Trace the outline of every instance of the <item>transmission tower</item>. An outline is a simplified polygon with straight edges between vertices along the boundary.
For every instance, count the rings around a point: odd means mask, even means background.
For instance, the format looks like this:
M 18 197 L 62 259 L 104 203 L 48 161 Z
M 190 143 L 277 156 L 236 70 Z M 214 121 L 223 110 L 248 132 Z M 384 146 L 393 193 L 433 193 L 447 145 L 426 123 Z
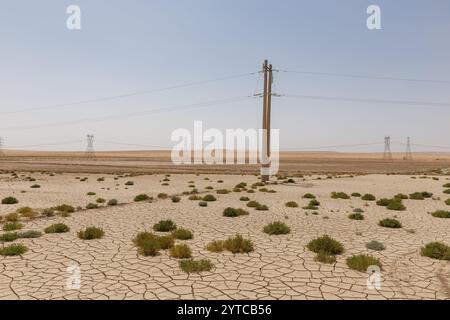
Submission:
M 404 157 L 404 160 L 412 160 L 412 155 L 411 146 L 410 137 L 407 137 L 406 150 Z
M 94 135 L 88 134 L 87 137 L 87 145 L 86 152 L 85 156 L 88 158 L 93 158 L 95 157 L 94 148 Z
M 3 145 L 3 141 L 1 136 L 0 139 L 0 157 L 3 157 L 4 156 Z
M 386 160 L 392 160 L 392 157 L 390 145 L 390 136 L 386 136 L 384 139 L 384 143 L 385 147 L 384 148 L 383 159 Z

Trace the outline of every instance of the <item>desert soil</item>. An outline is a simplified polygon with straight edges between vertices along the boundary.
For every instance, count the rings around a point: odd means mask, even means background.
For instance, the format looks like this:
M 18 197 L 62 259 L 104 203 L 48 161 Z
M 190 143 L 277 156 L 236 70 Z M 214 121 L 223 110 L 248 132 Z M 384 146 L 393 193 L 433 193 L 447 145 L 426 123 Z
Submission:
M 254 175 L 172 174 L 168 186 L 162 186 L 163 174 L 144 175 L 114 179 L 115 175 L 101 174 L 75 174 L 19 173 L 18 178 L 6 173 L 0 175 L 0 198 L 14 195 L 20 202 L 14 205 L 0 204 L 0 215 L 5 215 L 23 206 L 29 206 L 37 211 L 63 203 L 84 207 L 97 198 L 118 199 L 121 204 L 114 207 L 102 206 L 97 209 L 76 211 L 69 217 L 40 217 L 30 220 L 23 219 L 24 230 L 41 230 L 54 223 L 61 222 L 70 226 L 70 233 L 46 234 L 36 239 L 19 239 L 12 242 L 27 245 L 28 251 L 20 256 L 0 257 L 0 299 L 450 299 L 450 262 L 431 259 L 420 255 L 420 248 L 428 242 L 440 241 L 450 245 L 450 219 L 434 218 L 428 213 L 440 209 L 450 210 L 444 202 L 450 195 L 444 194 L 442 185 L 449 182 L 449 176 L 423 177 L 418 176 L 374 174 L 351 177 L 344 175 L 328 179 L 314 175 L 295 179 L 296 183 L 269 185 L 276 193 L 267 192 L 216 194 L 216 189 L 231 189 L 240 182 L 251 184 L 258 180 Z M 153 224 L 163 219 L 172 219 L 179 226 L 193 230 L 194 239 L 175 242 L 189 244 L 195 259 L 203 258 L 211 260 L 215 267 L 211 271 L 188 275 L 180 269 L 177 260 L 164 251 L 159 256 L 149 257 L 139 255 L 131 240 L 138 232 L 152 229 Z M 371 193 L 378 198 L 419 191 L 433 192 L 435 199 L 415 200 L 404 200 L 407 211 L 396 212 L 355 197 L 348 200 L 330 199 L 331 191 Z M 346 257 L 363 253 L 371 254 L 380 259 L 383 265 L 381 289 L 367 289 L 367 273 L 351 270 L 346 264 Z M 338 255 L 336 263 L 326 264 L 315 261 L 315 254 L 305 247 L 309 241 L 325 233 L 342 242 L 345 248 L 344 254 Z M 179 203 L 174 203 L 169 199 L 135 203 L 132 199 L 138 194 L 145 193 L 156 198 L 157 193 L 179 194 L 190 189 L 191 180 L 202 194 L 209 185 L 218 200 L 202 207 L 184 195 Z M 204 248 L 210 241 L 223 239 L 238 233 L 253 241 L 255 250 L 249 254 L 213 253 Z M 274 221 L 284 221 L 292 230 L 288 235 L 266 235 L 262 230 L 265 225 Z M 89 225 L 104 228 L 105 235 L 102 239 L 80 240 L 76 233 Z M 66 285 L 72 275 L 67 268 L 75 266 L 81 269 L 81 289 L 69 289 Z M 243 194 L 268 206 L 269 211 L 258 211 L 247 207 L 239 199 Z M 221 216 L 225 207 L 246 208 L 250 215 L 232 218 Z M 400 229 L 391 229 L 378 226 L 378 220 L 395 216 L 404 226 Z M 306 193 L 314 193 L 321 204 L 318 210 L 301 209 L 309 202 L 301 197 Z M 383 251 L 366 250 L 365 244 L 372 240 L 381 241 L 387 248 Z M 356 207 L 364 210 L 365 220 L 355 221 L 347 217 Z M 288 201 L 299 202 L 299 208 L 289 208 L 284 205 Z M 134 180 L 134 186 L 125 186 L 125 181 Z M 31 184 L 39 184 L 42 188 L 30 189 Z M 81 181 L 75 177 L 88 177 L 87 181 Z M 96 196 L 88 196 L 86 192 L 95 192 Z M 26 181 L 30 175 L 37 181 Z M 104 176 L 105 182 L 96 181 Z

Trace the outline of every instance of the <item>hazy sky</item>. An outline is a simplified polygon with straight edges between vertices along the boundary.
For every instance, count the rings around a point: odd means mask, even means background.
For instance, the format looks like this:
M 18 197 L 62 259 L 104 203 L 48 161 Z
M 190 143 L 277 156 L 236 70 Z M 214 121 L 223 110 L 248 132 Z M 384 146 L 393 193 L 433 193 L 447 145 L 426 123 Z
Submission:
M 156 1 L 118 0 L 42 0 L 38 1 L 6 0 L 0 3 L 0 133 L 5 146 L 52 150 L 81 150 L 85 148 L 85 135 L 90 132 L 95 135 L 97 150 L 118 149 L 143 149 L 137 146 L 113 145 L 102 141 L 171 147 L 170 134 L 176 128 L 192 129 L 194 120 L 203 120 L 206 128 L 253 128 L 260 125 L 262 101 L 252 98 L 227 104 L 132 116 L 131 114 L 163 108 L 252 95 L 257 85 L 258 74 L 199 85 L 108 100 L 65 106 L 60 105 L 259 71 L 264 58 L 269 59 L 275 69 L 421 79 L 450 80 L 450 0 L 421 1 L 407 0 L 385 1 L 377 0 L 317 1 L 284 0 L 276 1 L 246 0 L 160 0 Z M 280 97 L 274 98 L 272 127 L 280 129 L 281 148 L 301 148 L 379 142 L 388 134 L 394 141 L 403 141 L 410 135 L 413 143 L 450 147 L 450 106 L 417 106 Z M 291 95 L 306 95 L 450 103 L 450 82 L 440 83 L 363 79 L 279 72 L 275 74 L 274 88 L 277 93 Z M 72 4 L 80 5 L 82 29 L 74 32 L 66 28 L 66 7 Z M 367 8 L 371 3 L 381 6 L 382 30 L 369 31 L 366 26 Z M 381 146 L 334 148 L 339 151 L 358 151 L 383 150 Z M 393 150 L 403 151 L 405 146 L 393 144 Z M 18 112 L 28 108 L 56 107 Z M 434 149 L 414 147 L 413 151 Z M 48 145 L 65 141 L 74 143 Z

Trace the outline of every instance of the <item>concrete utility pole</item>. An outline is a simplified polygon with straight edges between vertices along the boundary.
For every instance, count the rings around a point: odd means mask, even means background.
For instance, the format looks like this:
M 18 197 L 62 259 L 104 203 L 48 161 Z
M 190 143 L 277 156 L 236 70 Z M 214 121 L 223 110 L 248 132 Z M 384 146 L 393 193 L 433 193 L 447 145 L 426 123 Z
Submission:
M 271 153 L 270 150 L 270 140 L 271 118 L 271 106 L 272 88 L 273 76 L 272 69 L 272 65 L 269 65 L 266 59 L 263 64 L 264 83 L 263 94 L 263 114 L 262 127 L 263 131 L 262 144 L 262 150 L 263 160 L 265 157 L 265 160 L 269 159 Z M 269 175 L 261 173 L 261 181 L 265 182 L 269 180 Z M 270 163 L 263 163 L 262 166 L 267 171 L 270 167 Z
M 406 150 L 404 157 L 404 160 L 412 160 L 412 156 L 411 145 L 410 137 L 407 137 Z
M 94 135 L 88 134 L 87 137 L 87 146 L 85 156 L 88 158 L 93 158 L 95 157 L 94 146 Z
M 384 139 L 384 143 L 385 147 L 384 146 L 383 160 L 392 160 L 392 157 L 390 145 L 390 136 L 386 136 Z

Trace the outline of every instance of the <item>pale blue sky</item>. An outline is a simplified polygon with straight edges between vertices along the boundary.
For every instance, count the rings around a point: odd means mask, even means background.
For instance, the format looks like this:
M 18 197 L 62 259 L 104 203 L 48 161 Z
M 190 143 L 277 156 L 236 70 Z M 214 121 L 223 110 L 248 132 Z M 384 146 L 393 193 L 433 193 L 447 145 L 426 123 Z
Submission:
M 83 140 L 87 132 L 96 135 L 96 150 L 140 148 L 100 143 L 100 140 L 148 145 L 171 146 L 170 135 L 175 128 L 192 128 L 194 120 L 203 120 L 206 127 L 225 128 L 252 128 L 260 125 L 261 101 L 254 99 L 218 106 L 99 121 L 81 121 L 74 124 L 45 126 L 84 119 L 123 114 L 253 94 L 257 80 L 257 75 L 173 90 L 99 102 L 17 113 L 12 112 L 24 109 L 62 104 L 170 86 L 257 71 L 264 58 L 269 58 L 275 69 L 355 74 L 409 78 L 450 80 L 450 2 L 446 0 L 398 0 L 394 1 L 338 0 L 301 1 L 297 0 L 264 1 L 258 0 L 160 0 L 156 1 L 120 0 L 42 0 L 38 1 L 6 0 L 0 3 L 0 132 L 6 147 Z M 400 105 L 308 100 L 282 97 L 273 99 L 273 128 L 280 128 L 281 148 L 324 146 L 382 141 L 385 135 L 391 135 L 393 141 L 404 141 L 408 135 L 418 144 L 450 146 L 450 107 L 404 106 Z M 433 83 L 359 79 L 287 73 L 277 73 L 275 81 L 276 93 L 440 102 L 450 103 L 450 83 Z M 82 12 L 82 31 L 71 31 L 66 28 L 66 7 L 71 4 L 80 5 Z M 370 31 L 366 28 L 366 7 L 377 3 L 382 9 L 382 30 Z M 84 149 L 85 143 L 35 147 L 39 149 L 57 150 Z M 335 149 L 341 151 L 363 151 L 380 150 L 381 146 Z M 405 146 L 393 145 L 394 150 L 403 151 Z M 416 147 L 415 151 L 433 149 Z

